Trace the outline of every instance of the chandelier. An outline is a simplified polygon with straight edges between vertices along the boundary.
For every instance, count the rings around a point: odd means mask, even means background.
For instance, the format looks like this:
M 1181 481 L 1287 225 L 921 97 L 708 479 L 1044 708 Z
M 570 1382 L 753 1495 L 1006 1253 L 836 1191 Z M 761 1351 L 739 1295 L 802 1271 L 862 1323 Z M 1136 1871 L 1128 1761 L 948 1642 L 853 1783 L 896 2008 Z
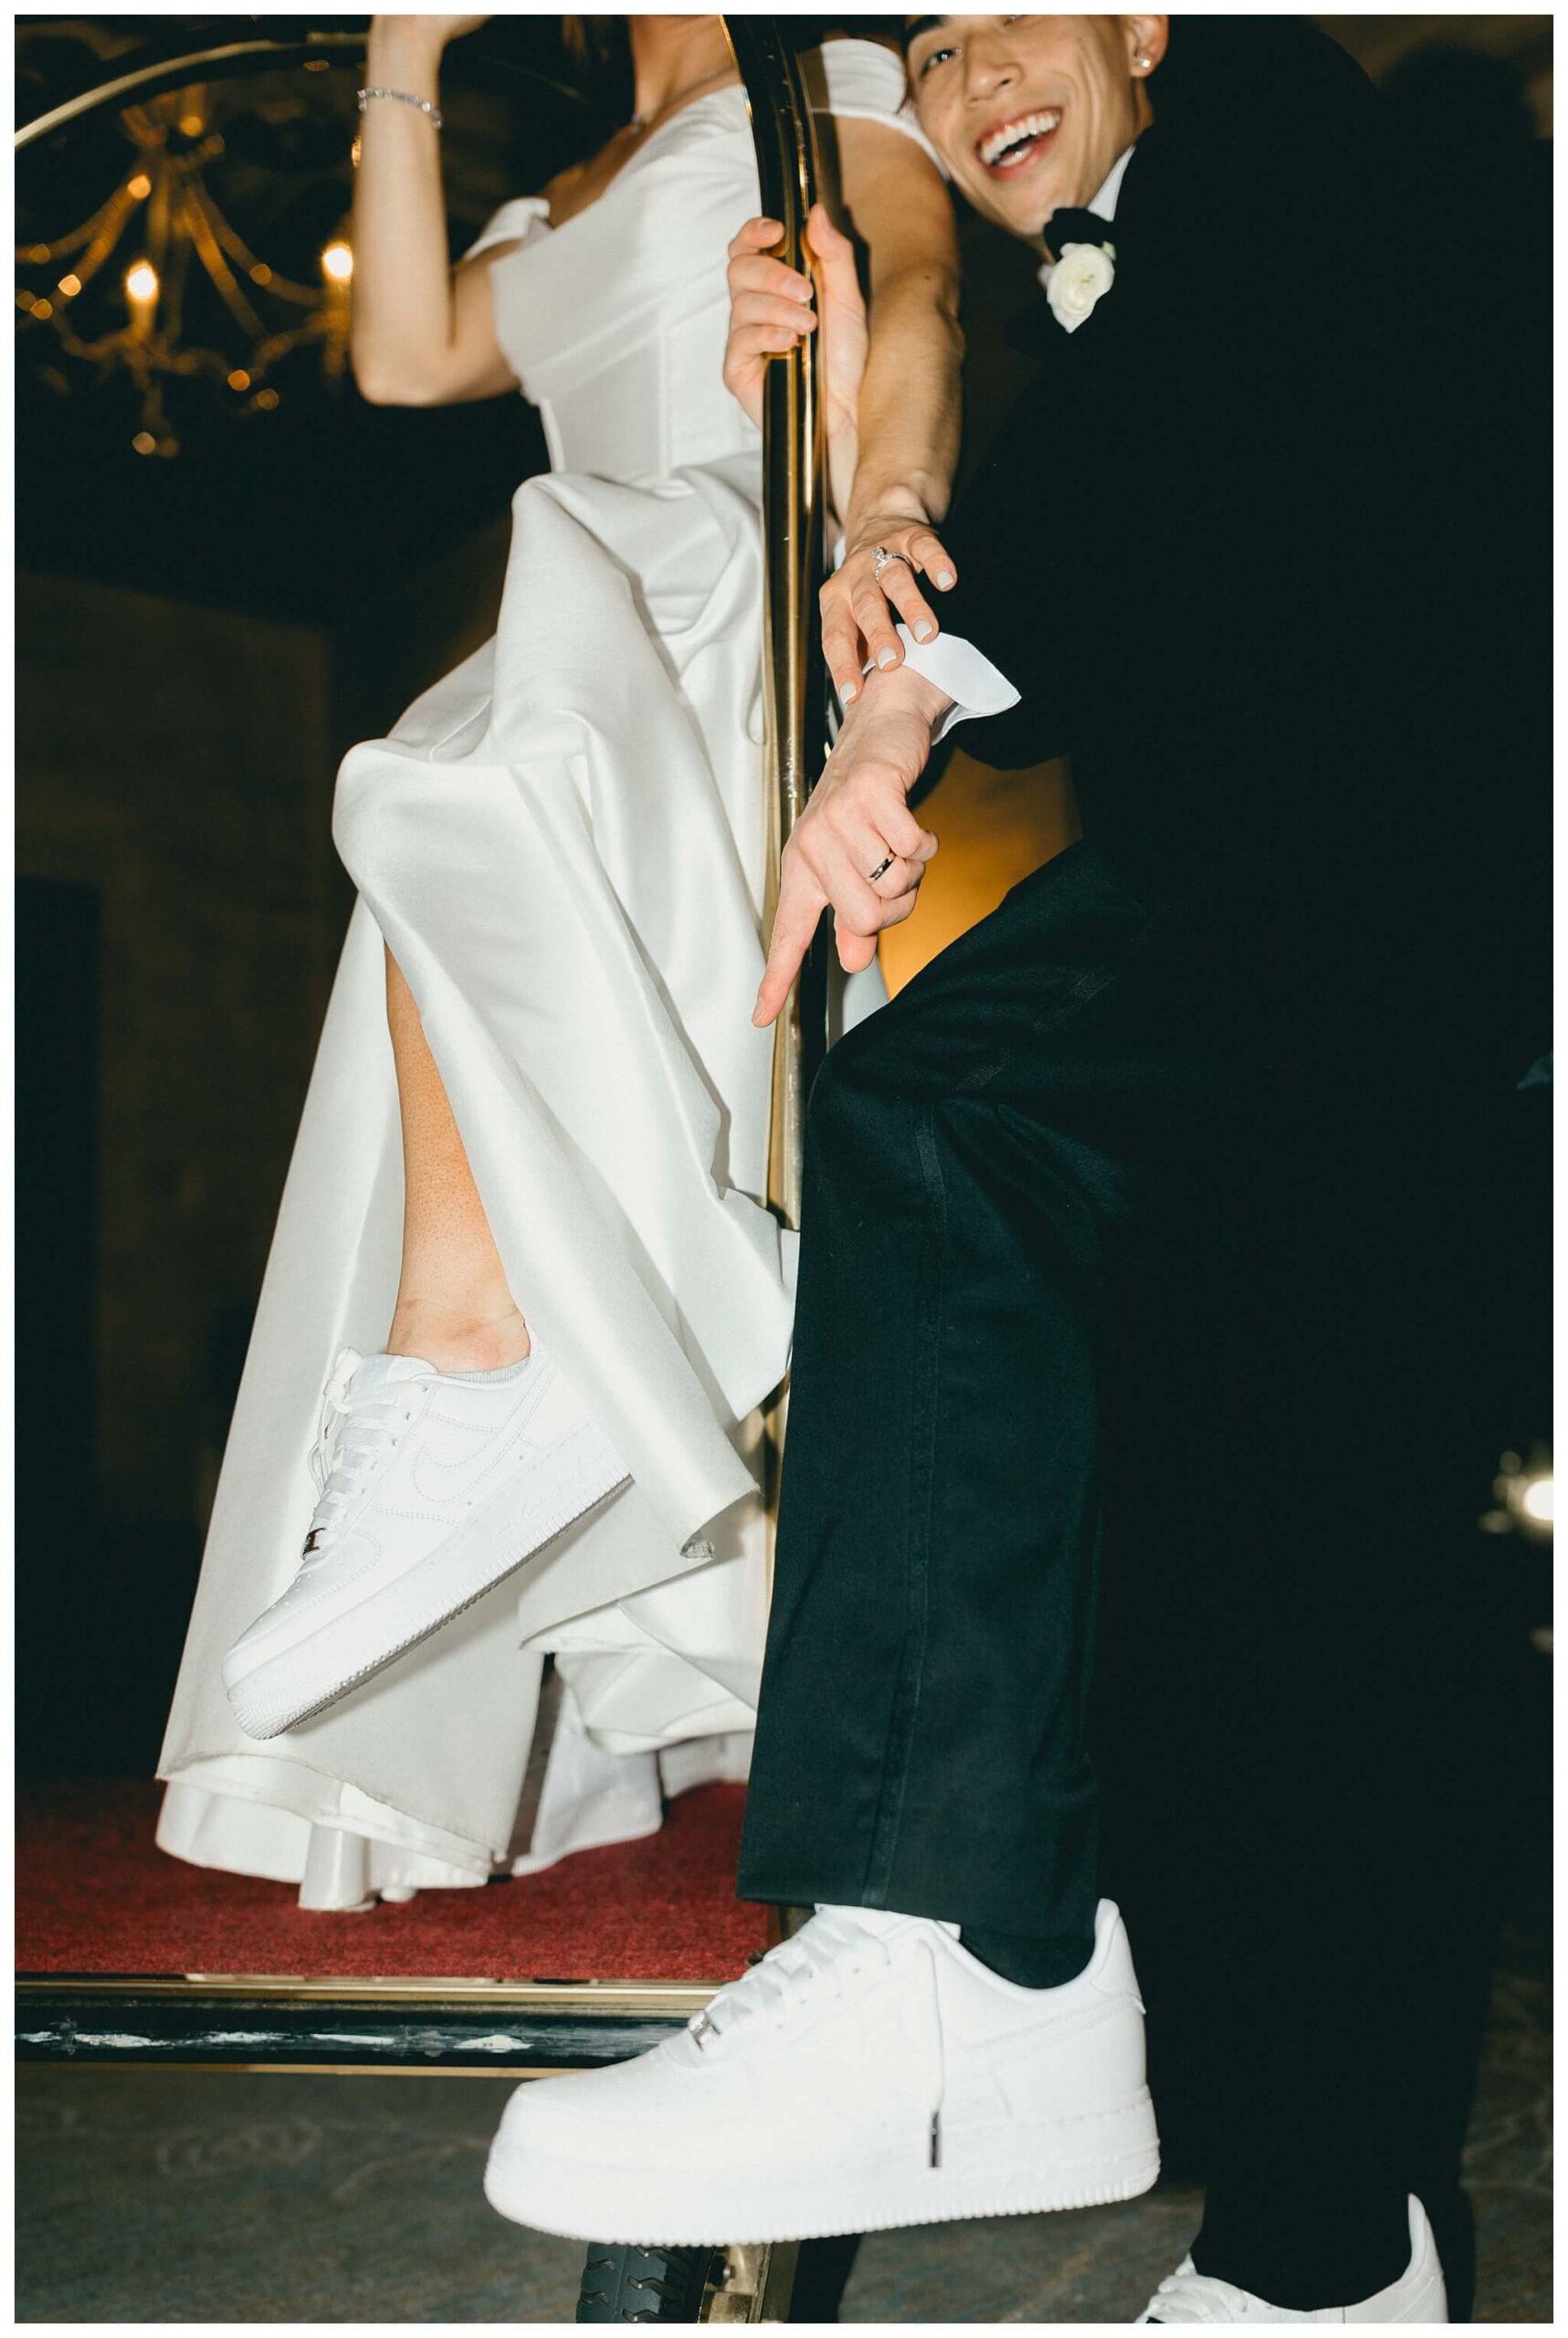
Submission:
M 352 96 L 364 62 L 366 20 L 226 16 L 211 17 L 33 17 L 17 20 L 18 146 L 16 283 L 19 367 L 61 397 L 106 387 L 130 401 L 129 444 L 142 457 L 176 456 L 182 414 L 197 443 L 196 400 L 247 420 L 330 395 L 345 375 L 353 259 L 346 226 L 359 123 Z M 516 190 L 518 163 L 545 178 L 590 150 L 610 123 L 599 120 L 603 93 L 562 72 L 558 18 L 493 18 L 483 51 L 459 62 L 442 98 L 449 129 L 444 160 L 449 216 L 472 228 Z
M 328 384 L 341 381 L 346 364 L 353 255 L 341 216 L 349 138 L 333 133 L 326 196 L 339 226 L 320 244 L 308 279 L 294 250 L 295 274 L 255 248 L 214 190 L 215 167 L 224 163 L 235 118 L 258 102 L 255 85 L 203 82 L 125 106 L 117 116 L 131 152 L 118 185 L 77 226 L 17 244 L 17 307 L 23 357 L 59 392 L 121 374 L 131 384 L 136 426 L 129 442 L 140 456 L 172 458 L 181 446 L 169 395 L 174 384 L 198 383 L 238 414 L 264 415 L 277 409 L 288 389 L 275 379 L 284 359 L 312 353 Z M 292 97 L 274 109 L 299 117 L 300 101 Z M 327 59 L 311 59 L 304 70 L 326 73 Z

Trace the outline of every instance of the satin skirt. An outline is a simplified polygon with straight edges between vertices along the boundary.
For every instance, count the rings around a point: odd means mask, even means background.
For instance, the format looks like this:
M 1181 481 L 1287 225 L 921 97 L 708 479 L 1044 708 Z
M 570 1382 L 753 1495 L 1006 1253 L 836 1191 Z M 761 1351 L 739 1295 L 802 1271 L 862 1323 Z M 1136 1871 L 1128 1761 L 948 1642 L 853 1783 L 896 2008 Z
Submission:
M 761 544 L 753 456 L 639 487 L 569 475 L 530 479 L 515 498 L 512 547 L 497 637 L 414 704 L 387 738 L 353 749 L 339 775 L 333 834 L 359 890 L 289 1174 L 223 1469 L 160 1774 L 168 1783 L 159 1841 L 197 1862 L 299 1881 L 323 1905 L 383 1890 L 472 1882 L 657 1826 L 660 1784 L 735 1773 L 755 1709 L 767 1600 L 758 1409 L 787 1368 L 795 1243 L 763 1206 L 773 1038 L 748 1019 L 762 968 Z M 384 1011 L 384 943 L 412 988 L 512 1290 L 540 1341 L 593 1404 L 627 1462 L 633 1483 L 442 1632 L 313 1720 L 264 1745 L 247 1739 L 230 1716 L 218 1669 L 227 1646 L 291 1579 L 315 1499 L 306 1463 L 336 1351 L 383 1345 L 397 1287 L 404 1187 L 395 1080 Z M 546 1652 L 567 1686 L 549 1785 L 521 1843 L 519 1816 Z M 873 977 L 845 1018 L 876 1003 Z

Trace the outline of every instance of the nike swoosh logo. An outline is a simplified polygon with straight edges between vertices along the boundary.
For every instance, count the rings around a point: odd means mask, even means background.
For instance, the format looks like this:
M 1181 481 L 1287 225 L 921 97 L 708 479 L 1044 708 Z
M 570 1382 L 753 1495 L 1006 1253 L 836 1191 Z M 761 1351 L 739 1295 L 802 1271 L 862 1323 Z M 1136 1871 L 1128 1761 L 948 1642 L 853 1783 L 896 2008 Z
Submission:
M 485 1483 L 507 1457 L 507 1449 L 516 1445 L 543 1391 L 540 1389 L 520 1403 L 479 1448 L 459 1463 L 444 1464 L 437 1461 L 422 1447 L 415 1452 L 410 1474 L 415 1490 L 421 1499 L 440 1506 L 463 1498 Z

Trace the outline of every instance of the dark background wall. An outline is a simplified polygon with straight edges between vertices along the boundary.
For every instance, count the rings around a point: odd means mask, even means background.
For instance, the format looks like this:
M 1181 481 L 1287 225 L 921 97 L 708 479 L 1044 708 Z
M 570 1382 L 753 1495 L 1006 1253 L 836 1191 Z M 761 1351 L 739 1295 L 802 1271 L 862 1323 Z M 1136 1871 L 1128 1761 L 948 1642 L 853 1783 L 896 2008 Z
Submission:
M 347 745 L 374 732 L 490 631 L 506 538 L 505 520 L 480 527 L 325 628 L 180 601 L 112 584 L 26 573 L 17 578 L 18 1170 L 18 1623 L 25 1649 L 19 1720 L 24 1764 L 43 1771 L 150 1768 L 181 1642 L 227 1419 L 303 1094 L 351 898 L 329 837 L 333 774 Z
M 20 1754 L 33 1772 L 146 1772 L 156 1757 L 231 1398 L 349 900 L 328 836 L 336 763 L 491 630 L 505 555 L 510 491 L 544 459 L 534 421 L 516 399 L 441 414 L 386 414 L 301 373 L 266 421 L 192 405 L 176 459 L 149 462 L 131 450 L 131 410 L 113 381 L 59 393 L 24 345 L 18 382 L 17 799 L 18 940 L 18 1623 Z M 1539 16 L 1322 19 L 1443 136 L 1462 123 L 1468 195 L 1487 137 L 1527 144 L 1550 132 L 1551 19 Z M 454 72 L 446 150 L 457 248 L 505 195 L 539 182 L 589 118 L 530 71 L 550 20 L 508 20 L 496 36 L 512 74 Z M 957 926 L 1069 829 L 1060 774 L 1028 798 L 959 763 L 943 823 L 951 890 L 926 931 Z M 972 444 L 1010 388 L 994 326 L 1030 294 L 1028 258 L 973 223 L 966 228 Z M 23 237 L 82 217 L 125 163 L 111 119 L 22 162 Z M 1545 1616 L 1541 1556 L 1511 1542 L 1506 1593 L 1524 1625 Z M 300 231 L 285 170 L 251 192 L 282 239 Z M 1543 1376 L 1521 1363 L 1518 1431 L 1521 1442 L 1545 1431 Z M 305 225 L 317 239 L 347 205 L 346 163 L 333 195 Z M 34 30 L 23 96 L 47 79 Z M 350 138 L 350 76 L 343 77 L 341 149 Z

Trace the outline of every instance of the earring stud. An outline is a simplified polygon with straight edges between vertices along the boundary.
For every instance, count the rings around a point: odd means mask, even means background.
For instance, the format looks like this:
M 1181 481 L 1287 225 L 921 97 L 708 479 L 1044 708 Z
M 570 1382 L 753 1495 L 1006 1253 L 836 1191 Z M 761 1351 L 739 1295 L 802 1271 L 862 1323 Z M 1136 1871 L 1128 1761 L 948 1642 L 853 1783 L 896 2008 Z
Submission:
M 1134 69 L 1145 72 L 1151 68 L 1152 60 L 1146 53 L 1139 52 L 1133 58 Z

